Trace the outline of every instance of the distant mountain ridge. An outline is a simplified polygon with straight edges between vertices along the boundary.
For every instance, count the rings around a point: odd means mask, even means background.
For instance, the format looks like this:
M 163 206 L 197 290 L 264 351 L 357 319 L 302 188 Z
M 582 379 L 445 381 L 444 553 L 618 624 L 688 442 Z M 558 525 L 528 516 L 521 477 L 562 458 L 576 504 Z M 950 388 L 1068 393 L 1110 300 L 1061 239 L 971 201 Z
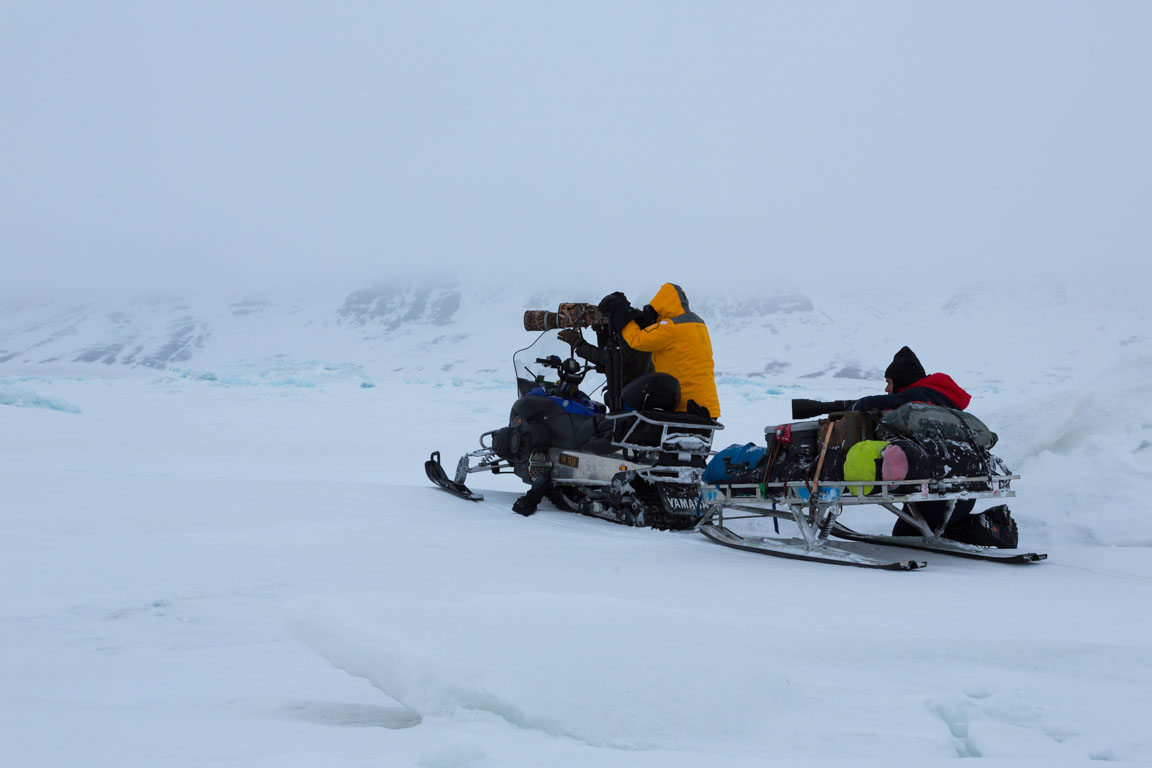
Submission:
M 560 301 L 584 298 L 553 291 L 519 294 L 512 290 L 477 289 L 470 292 L 455 286 L 399 284 L 362 287 L 340 298 L 316 297 L 305 304 L 250 297 L 237 300 L 139 299 L 120 306 L 31 304 L 7 307 L 0 317 L 0 365 L 12 367 L 63 364 L 92 364 L 160 369 L 191 363 L 209 351 L 215 341 L 234 342 L 238 334 L 258 347 L 261 342 L 284 341 L 273 329 L 303 325 L 322 328 L 335 339 L 357 339 L 373 348 L 420 329 L 446 331 L 459 328 L 465 333 L 437 333 L 428 342 L 467 338 L 469 326 L 492 328 L 504 325 L 519 333 L 524 308 L 554 309 Z M 777 298 L 756 297 L 744 300 L 724 300 L 711 305 L 721 326 L 742 318 L 811 311 L 813 305 L 805 296 L 793 295 Z
M 0 375 L 87 371 L 90 376 L 101 372 L 169 369 L 203 371 L 249 361 L 294 359 L 353 365 L 383 373 L 431 378 L 446 372 L 503 371 L 511 352 L 531 341 L 521 325 L 524 309 L 551 309 L 564 300 L 596 300 L 554 288 L 527 290 L 509 285 L 398 282 L 361 287 L 338 295 L 150 298 L 121 303 L 63 304 L 44 303 L 0 306 Z M 918 352 L 927 369 L 977 375 L 990 383 L 1021 369 L 1056 379 L 1095 360 L 1102 364 L 1119 349 L 1147 348 L 1147 307 L 1112 300 L 1109 294 L 1072 293 L 1059 287 L 958 287 L 947 292 L 920 292 L 896 285 L 880 291 L 833 285 L 808 293 L 793 289 L 763 292 L 748 288 L 688 292 L 692 308 L 709 323 L 718 375 L 793 381 L 840 378 L 877 381 L 895 350 L 907 343 Z

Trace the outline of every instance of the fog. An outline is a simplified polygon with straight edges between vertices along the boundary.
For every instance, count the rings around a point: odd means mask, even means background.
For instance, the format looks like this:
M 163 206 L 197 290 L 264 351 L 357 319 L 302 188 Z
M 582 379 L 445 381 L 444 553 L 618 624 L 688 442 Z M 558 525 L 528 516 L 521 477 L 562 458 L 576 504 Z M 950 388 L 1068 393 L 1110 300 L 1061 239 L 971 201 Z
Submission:
M 1147 280 L 1152 104 L 1146 97 L 1152 5 L 1140 2 L 884 3 L 656 2 L 558 4 L 526 2 L 19 2 L 0 0 L 0 298 L 123 290 L 348 285 L 407 275 L 548 282 L 677 281 L 752 288 L 783 280 L 1017 278 L 1035 273 Z

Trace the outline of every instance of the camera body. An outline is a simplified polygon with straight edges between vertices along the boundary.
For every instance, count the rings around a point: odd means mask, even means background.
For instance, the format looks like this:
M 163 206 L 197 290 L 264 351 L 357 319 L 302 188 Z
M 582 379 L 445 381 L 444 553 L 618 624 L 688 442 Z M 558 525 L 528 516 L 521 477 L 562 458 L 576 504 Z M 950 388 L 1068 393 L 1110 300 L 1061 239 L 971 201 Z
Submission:
M 609 327 L 608 319 L 595 304 L 576 302 L 560 303 L 556 312 L 544 310 L 526 310 L 524 314 L 524 327 L 526 331 L 545 331 L 560 328 L 582 328 L 589 327 L 596 331 L 607 331 Z

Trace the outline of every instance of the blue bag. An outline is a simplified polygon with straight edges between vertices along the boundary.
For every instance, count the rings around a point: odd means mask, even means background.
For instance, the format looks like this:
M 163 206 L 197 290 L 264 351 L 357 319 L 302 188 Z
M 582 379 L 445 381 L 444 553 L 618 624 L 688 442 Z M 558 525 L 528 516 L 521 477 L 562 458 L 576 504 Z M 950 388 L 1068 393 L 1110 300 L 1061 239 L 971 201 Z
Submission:
M 762 481 L 767 448 L 750 442 L 743 445 L 733 444 L 720 451 L 709 461 L 702 478 L 705 483 L 753 483 Z

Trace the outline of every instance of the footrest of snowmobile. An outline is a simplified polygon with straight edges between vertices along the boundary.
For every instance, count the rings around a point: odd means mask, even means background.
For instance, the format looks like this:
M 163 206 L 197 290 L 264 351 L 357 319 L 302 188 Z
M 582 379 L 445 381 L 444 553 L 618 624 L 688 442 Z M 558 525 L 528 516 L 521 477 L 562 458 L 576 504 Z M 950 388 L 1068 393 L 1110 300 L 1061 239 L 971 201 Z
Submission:
M 865 568 L 902 571 L 915 570 L 926 567 L 927 562 L 914 560 L 900 561 L 883 561 L 832 547 L 810 547 L 801 539 L 781 539 L 762 537 L 743 537 L 720 525 L 708 524 L 699 527 L 700 532 L 717 543 L 733 548 L 777 557 Z
M 1047 559 L 1047 553 L 1023 552 L 1016 550 L 1004 550 L 979 546 L 946 539 L 931 540 L 913 536 L 903 536 L 899 537 L 859 533 L 837 522 L 831 529 L 831 535 L 844 539 L 872 544 L 943 553 L 967 558 L 1013 564 L 1024 564 L 1038 562 Z
M 463 498 L 475 501 L 480 501 L 484 498 L 482 494 L 473 492 L 465 485 L 449 478 L 441 465 L 439 452 L 435 451 L 425 463 L 426 474 L 431 481 L 438 486 Z

